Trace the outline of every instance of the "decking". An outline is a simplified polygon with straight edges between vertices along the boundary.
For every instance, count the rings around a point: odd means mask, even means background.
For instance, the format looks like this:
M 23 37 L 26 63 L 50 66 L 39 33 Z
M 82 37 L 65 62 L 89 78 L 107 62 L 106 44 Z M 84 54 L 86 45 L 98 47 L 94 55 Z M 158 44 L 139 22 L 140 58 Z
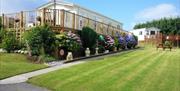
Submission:
M 85 17 L 81 15 L 76 14 L 68 11 L 57 9 L 45 9 L 45 8 L 40 10 L 26 11 L 22 11 L 18 13 L 8 14 L 3 14 L 2 17 L 2 24 L 4 25 L 3 28 L 8 30 L 11 31 L 15 32 L 18 39 L 22 39 L 22 35 L 25 31 L 30 30 L 30 28 L 35 26 L 47 24 L 51 27 L 54 32 L 58 33 L 70 30 L 74 32 L 79 31 L 77 30 L 82 30 L 83 26 L 88 26 L 96 31 L 97 33 L 105 35 L 109 35 L 113 36 L 116 34 L 114 33 L 126 32 L 122 30 L 122 29 L 112 25 L 113 24 L 106 24 L 103 22 L 98 21 Z

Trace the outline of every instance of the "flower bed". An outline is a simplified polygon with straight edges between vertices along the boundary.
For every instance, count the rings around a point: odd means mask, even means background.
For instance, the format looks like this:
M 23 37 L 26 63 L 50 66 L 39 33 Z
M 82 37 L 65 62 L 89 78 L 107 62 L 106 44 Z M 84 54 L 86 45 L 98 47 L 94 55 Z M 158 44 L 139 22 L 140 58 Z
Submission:
M 117 36 L 104 35 L 98 34 L 92 29 L 88 27 L 84 27 L 82 31 L 78 31 L 78 33 L 72 33 L 71 31 L 67 32 L 66 31 L 62 33 L 58 34 L 53 33 L 51 29 L 47 26 L 40 26 L 38 27 L 32 28 L 31 31 L 26 32 L 24 38 L 23 42 L 21 43 L 23 46 L 23 48 L 16 49 L 12 49 L 17 53 L 21 53 L 28 54 L 31 56 L 40 57 L 36 59 L 38 59 L 41 58 L 49 61 L 49 59 L 53 59 L 53 57 L 57 57 L 55 58 L 62 60 L 66 59 L 68 52 L 70 57 L 78 58 L 81 57 L 96 55 L 103 53 L 107 53 L 116 51 L 119 49 L 127 49 L 135 48 L 135 47 L 137 44 L 137 39 L 134 35 L 130 34 L 123 33 L 119 34 L 119 33 L 116 34 Z M 22 51 L 25 50 L 27 51 Z

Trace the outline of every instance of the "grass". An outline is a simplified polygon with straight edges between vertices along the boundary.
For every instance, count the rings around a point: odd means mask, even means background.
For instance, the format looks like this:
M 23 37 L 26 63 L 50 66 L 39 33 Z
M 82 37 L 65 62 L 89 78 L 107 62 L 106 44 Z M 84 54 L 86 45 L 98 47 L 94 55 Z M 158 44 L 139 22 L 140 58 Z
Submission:
M 150 47 L 149 47 L 142 50 L 139 50 L 131 52 L 125 52 L 119 55 L 114 56 L 110 57 L 106 57 L 102 59 L 95 61 L 91 61 L 81 64 L 77 65 L 67 68 L 59 70 L 35 77 L 29 80 L 30 83 L 44 87 L 45 87 L 53 91 L 180 91 L 180 50 L 178 49 L 170 51 L 164 51 L 160 50 L 156 51 L 155 47 L 154 49 Z
M 37 64 L 29 63 L 31 62 L 27 60 L 25 56 L 20 54 L 16 54 L 10 53 L 11 54 L 4 53 L 0 53 L 0 79 L 2 79 L 12 76 L 23 73 L 36 70 L 43 68 L 47 67 L 46 66 L 41 64 Z

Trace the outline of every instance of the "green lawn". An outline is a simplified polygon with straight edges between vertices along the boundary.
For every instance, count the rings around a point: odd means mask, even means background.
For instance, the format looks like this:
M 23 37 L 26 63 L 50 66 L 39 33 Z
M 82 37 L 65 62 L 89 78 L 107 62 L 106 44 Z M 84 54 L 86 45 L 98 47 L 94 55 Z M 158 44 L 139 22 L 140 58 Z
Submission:
M 144 48 L 146 49 L 141 49 L 136 51 L 130 52 L 124 52 L 124 53 L 117 56 L 107 57 L 103 58 L 105 59 L 100 59 L 96 61 L 89 61 L 89 62 L 77 65 L 67 68 L 52 72 L 42 75 L 35 77 L 29 80 L 30 83 L 44 87 L 45 87 L 53 91 L 180 91 L 180 50 L 178 49 L 170 51 L 161 51 L 163 50 L 156 51 L 156 49 L 150 48 Z
M 1 79 L 12 76 L 22 73 L 28 72 L 31 71 L 43 68 L 47 67 L 46 66 L 41 64 L 34 64 L 29 62 L 31 61 L 28 61 L 24 55 L 18 54 L 14 54 L 0 53 L 0 79 Z

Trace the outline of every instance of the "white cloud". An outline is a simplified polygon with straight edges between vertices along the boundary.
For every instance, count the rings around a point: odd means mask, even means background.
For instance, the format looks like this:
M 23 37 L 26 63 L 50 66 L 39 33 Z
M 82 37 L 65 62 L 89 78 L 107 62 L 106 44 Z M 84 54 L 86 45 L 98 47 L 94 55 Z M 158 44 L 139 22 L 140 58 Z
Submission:
M 142 22 L 149 21 L 154 19 L 158 19 L 166 17 L 175 17 L 180 15 L 179 11 L 178 10 L 174 5 L 170 4 L 159 4 L 159 5 L 151 7 L 148 8 L 141 11 L 135 15 L 135 21 L 138 22 Z

